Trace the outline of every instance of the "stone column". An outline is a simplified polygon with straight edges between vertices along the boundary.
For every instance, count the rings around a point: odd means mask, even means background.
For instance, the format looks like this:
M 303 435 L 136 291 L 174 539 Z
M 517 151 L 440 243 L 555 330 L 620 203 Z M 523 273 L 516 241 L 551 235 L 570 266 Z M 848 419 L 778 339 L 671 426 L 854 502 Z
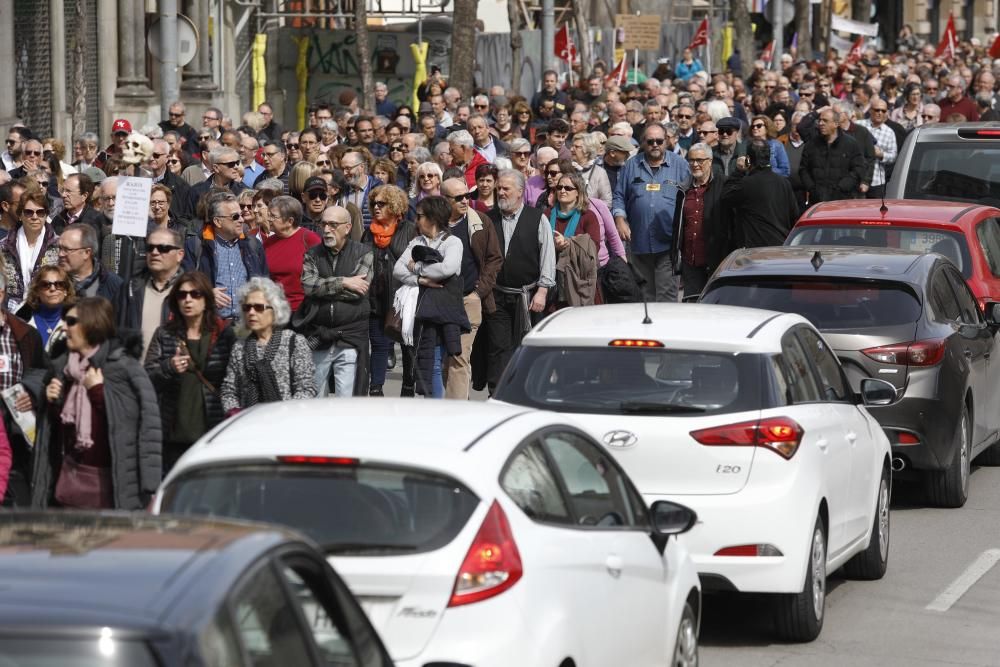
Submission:
M 0 62 L 9 63 L 8 67 L 0 67 L 0 130 L 6 131 L 13 123 L 16 118 L 16 101 L 15 62 L 14 21 L 14 3 L 2 2 L 0 6 Z
M 215 91 L 217 87 L 212 77 L 210 61 L 210 42 L 208 33 L 209 19 L 209 9 L 208 0 L 187 0 L 188 15 L 194 22 L 197 27 L 198 33 L 197 53 L 194 59 L 184 67 L 183 74 L 182 92 L 201 93 L 210 93 Z
M 146 74 L 146 51 L 144 29 L 144 4 L 134 2 L 134 0 L 118 0 L 118 72 L 116 97 L 124 99 L 129 98 L 147 98 L 153 95 Z

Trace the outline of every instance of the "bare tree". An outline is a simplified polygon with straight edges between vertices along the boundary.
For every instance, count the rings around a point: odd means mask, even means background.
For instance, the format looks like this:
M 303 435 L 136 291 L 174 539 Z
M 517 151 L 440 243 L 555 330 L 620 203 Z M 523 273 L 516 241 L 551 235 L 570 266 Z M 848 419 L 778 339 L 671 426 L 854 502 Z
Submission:
M 521 79 L 521 69 L 523 41 L 521 35 L 521 31 L 523 24 L 522 18 L 520 13 L 517 0 L 507 0 L 507 4 L 508 16 L 510 24 L 510 42 L 512 55 L 511 89 L 515 95 L 519 94 Z
M 474 86 L 475 46 L 475 39 L 478 5 L 478 0 L 454 0 L 452 46 L 449 77 L 449 85 L 456 87 L 466 99 L 472 95 Z
M 355 28 L 357 35 L 357 52 L 358 62 L 362 83 L 362 99 L 359 107 L 373 113 L 375 112 L 374 83 L 371 60 L 372 60 L 369 35 L 367 24 L 367 13 L 366 0 L 355 0 Z
M 581 76 L 588 76 L 591 69 L 594 63 L 589 33 L 589 22 L 587 16 L 587 8 L 585 0 L 573 0 L 573 10 L 577 33 L 577 50 L 580 58 L 581 66 Z
M 72 39 L 72 48 L 74 67 L 72 83 L 72 141 L 87 131 L 87 119 L 86 86 L 84 72 L 84 66 L 86 35 L 86 0 L 75 0 L 74 7 L 74 27 Z
M 740 51 L 741 71 L 741 77 L 746 78 L 753 72 L 753 64 L 756 56 L 751 19 L 745 0 L 730 0 L 730 13 L 735 39 L 735 48 Z

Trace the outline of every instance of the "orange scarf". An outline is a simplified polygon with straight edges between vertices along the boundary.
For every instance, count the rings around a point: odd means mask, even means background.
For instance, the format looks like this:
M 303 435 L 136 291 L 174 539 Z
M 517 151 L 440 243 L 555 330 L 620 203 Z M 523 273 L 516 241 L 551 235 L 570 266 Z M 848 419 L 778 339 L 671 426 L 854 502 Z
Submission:
M 398 221 L 393 221 L 390 223 L 384 224 L 373 220 L 370 225 L 370 229 L 376 246 L 381 249 L 385 249 L 390 243 L 395 233 L 397 227 Z

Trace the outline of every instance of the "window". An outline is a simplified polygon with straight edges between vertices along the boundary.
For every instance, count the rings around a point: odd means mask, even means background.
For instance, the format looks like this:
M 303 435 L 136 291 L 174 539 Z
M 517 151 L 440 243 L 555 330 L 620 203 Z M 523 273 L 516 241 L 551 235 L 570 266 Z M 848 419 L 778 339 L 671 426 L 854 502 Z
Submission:
M 814 331 L 804 328 L 798 328 L 797 333 L 804 350 L 811 359 L 819 374 L 823 392 L 827 401 L 847 401 L 849 394 L 848 388 L 844 381 L 839 362 L 822 339 Z
M 960 308 L 953 291 L 949 285 L 944 271 L 939 269 L 935 273 L 931 280 L 930 291 L 931 305 L 938 319 L 947 321 L 958 322 L 961 316 Z
M 578 435 L 570 432 L 552 432 L 543 437 L 544 445 L 569 494 L 569 499 L 576 523 L 580 525 L 602 527 L 644 527 L 648 525 L 644 512 L 637 513 L 630 492 L 630 488 L 625 478 L 601 450 Z
M 791 331 L 782 338 L 782 354 L 778 360 L 779 367 L 784 376 L 784 382 L 787 387 L 788 397 L 789 404 L 804 403 L 822 401 L 822 395 L 810 366 L 809 358 L 803 351 L 799 342 Z
M 954 141 L 919 142 L 914 146 L 909 171 L 906 175 L 903 197 L 907 199 L 921 199 L 978 202 L 986 203 L 1000 197 L 1000 147 L 993 140 L 975 142 L 959 139 Z
M 502 488 L 528 517 L 540 521 L 570 524 L 572 520 L 561 492 L 540 445 L 536 442 L 520 448 L 506 466 L 501 479 Z
M 199 643 L 203 660 L 206 667 L 229 667 L 240 663 L 242 659 L 239 647 L 231 621 L 224 609 L 216 617 L 205 629 L 199 638 Z
M 976 230 L 977 236 L 984 256 L 989 266 L 991 272 L 995 277 L 1000 277 L 1000 221 L 996 218 L 989 218 L 977 225 Z
M 307 640 L 298 624 L 298 616 L 290 604 L 280 583 L 270 567 L 262 567 L 247 580 L 233 600 L 233 605 L 238 635 L 254 665 L 311 665 L 312 661 Z
M 956 296 L 956 300 L 961 312 L 961 323 L 976 326 L 980 325 L 983 321 L 980 314 L 979 308 L 973 295 L 964 280 L 958 275 L 951 271 L 945 271 L 951 287 Z

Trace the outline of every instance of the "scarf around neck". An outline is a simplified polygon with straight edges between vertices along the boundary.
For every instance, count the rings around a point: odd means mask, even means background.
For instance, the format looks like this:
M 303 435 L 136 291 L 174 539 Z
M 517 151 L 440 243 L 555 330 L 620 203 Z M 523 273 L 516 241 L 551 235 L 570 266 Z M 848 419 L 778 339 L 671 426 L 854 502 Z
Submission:
M 63 409 L 60 415 L 61 422 L 66 425 L 71 424 L 75 426 L 75 447 L 79 450 L 89 450 L 94 444 L 92 437 L 92 408 L 87 388 L 83 385 L 83 379 L 86 372 L 90 367 L 90 361 L 100 347 L 96 347 L 89 351 L 82 353 L 74 351 L 69 353 L 65 374 L 74 381 L 67 394 Z
M 253 334 L 244 341 L 244 362 L 249 382 L 247 387 L 248 399 L 248 405 L 241 407 L 247 407 L 259 403 L 277 402 L 282 400 L 272 362 L 276 357 L 281 345 L 282 330 L 275 330 L 265 347 L 263 357 L 260 357 L 258 339 Z
M 370 227 L 373 237 L 376 246 L 381 249 L 388 247 L 396 231 L 398 221 L 393 221 L 389 223 L 382 223 L 372 220 Z

